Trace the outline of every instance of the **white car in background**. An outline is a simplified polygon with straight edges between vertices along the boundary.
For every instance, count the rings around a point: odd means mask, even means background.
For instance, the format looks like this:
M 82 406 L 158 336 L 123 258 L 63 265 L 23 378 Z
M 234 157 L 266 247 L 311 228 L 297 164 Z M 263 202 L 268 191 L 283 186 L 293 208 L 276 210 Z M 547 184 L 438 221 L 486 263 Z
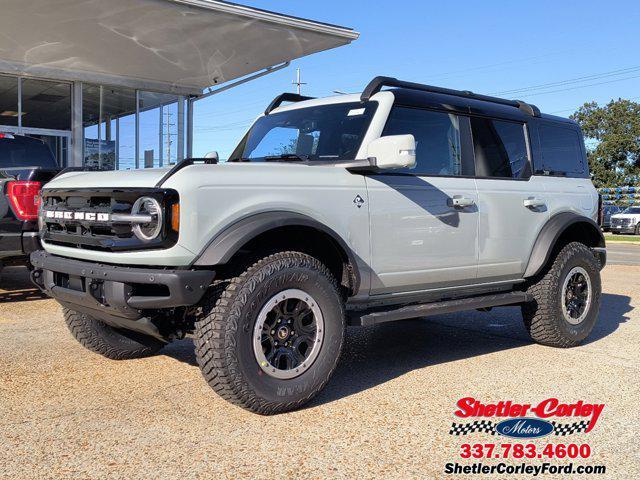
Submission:
M 611 232 L 615 234 L 620 233 L 628 233 L 640 235 L 640 206 L 631 206 L 622 212 L 611 216 Z

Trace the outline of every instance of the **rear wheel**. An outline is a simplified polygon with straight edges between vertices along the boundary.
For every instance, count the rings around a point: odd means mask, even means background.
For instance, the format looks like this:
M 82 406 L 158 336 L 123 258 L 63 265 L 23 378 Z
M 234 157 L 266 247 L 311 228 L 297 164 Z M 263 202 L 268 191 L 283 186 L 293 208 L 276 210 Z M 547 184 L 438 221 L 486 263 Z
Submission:
M 522 306 L 522 311 L 525 325 L 533 340 L 541 344 L 558 347 L 569 347 L 576 346 L 590 334 L 598 317 L 601 296 L 600 265 L 590 249 L 581 243 L 573 242 L 562 248 L 548 269 L 528 290 L 534 297 L 533 301 Z
M 298 252 L 281 252 L 263 258 L 254 263 L 238 276 L 218 283 L 205 299 L 202 315 L 196 323 L 195 339 L 197 360 L 208 383 L 222 398 L 253 412 L 263 414 L 274 414 L 298 408 L 313 398 L 327 383 L 336 366 L 342 348 L 345 326 L 343 304 L 334 278 L 327 268 L 315 258 Z
M 65 308 L 64 315 L 67 326 L 76 340 L 86 348 L 107 358 L 117 360 L 131 359 L 149 356 L 158 352 L 165 345 L 161 341 L 145 335 L 130 331 L 115 329 L 88 315 Z

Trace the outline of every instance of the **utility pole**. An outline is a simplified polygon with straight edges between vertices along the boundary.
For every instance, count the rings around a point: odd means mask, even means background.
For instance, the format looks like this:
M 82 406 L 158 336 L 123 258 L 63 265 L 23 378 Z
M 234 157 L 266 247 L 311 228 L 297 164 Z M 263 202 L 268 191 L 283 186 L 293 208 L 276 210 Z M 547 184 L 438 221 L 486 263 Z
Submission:
M 306 82 L 302 82 L 301 79 L 301 74 L 299 66 L 296 70 L 296 79 L 292 84 L 297 86 L 297 94 L 300 95 L 301 93 L 301 86 L 307 84 Z
M 167 164 L 171 165 L 171 146 L 173 142 L 171 138 L 172 136 L 176 136 L 178 134 L 171 134 L 171 127 L 176 125 L 175 123 L 171 123 L 172 114 L 168 107 L 166 110 L 166 146 Z

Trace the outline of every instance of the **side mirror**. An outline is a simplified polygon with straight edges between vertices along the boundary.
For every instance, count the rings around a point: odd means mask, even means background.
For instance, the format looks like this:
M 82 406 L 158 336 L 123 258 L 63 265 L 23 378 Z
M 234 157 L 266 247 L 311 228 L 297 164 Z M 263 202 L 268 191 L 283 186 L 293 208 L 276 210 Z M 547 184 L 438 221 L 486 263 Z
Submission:
M 217 163 L 219 159 L 219 156 L 217 151 L 213 151 L 206 153 L 204 157 L 202 158 L 213 159 L 216 161 L 213 163 Z
M 413 135 L 409 134 L 405 135 L 401 135 L 383 136 L 371 142 L 368 147 L 367 154 L 372 165 L 379 169 L 412 168 L 416 166 L 416 143 Z

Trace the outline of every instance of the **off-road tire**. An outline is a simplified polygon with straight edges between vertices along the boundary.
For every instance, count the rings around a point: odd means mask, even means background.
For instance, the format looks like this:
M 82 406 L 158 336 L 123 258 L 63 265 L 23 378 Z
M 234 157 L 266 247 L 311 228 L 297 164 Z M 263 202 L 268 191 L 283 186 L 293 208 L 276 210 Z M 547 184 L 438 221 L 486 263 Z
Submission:
M 154 338 L 135 332 L 116 329 L 86 314 L 65 308 L 63 310 L 65 321 L 71 333 L 80 344 L 89 350 L 110 359 L 117 360 L 134 359 L 153 355 L 163 347 L 164 343 Z
M 562 248 L 555 257 L 549 267 L 526 290 L 533 296 L 534 300 L 521 306 L 525 327 L 534 341 L 544 345 L 563 348 L 573 347 L 581 343 L 591 332 L 598 318 L 601 296 L 600 264 L 589 248 L 580 242 L 571 242 Z M 576 325 L 569 323 L 564 317 L 562 309 L 563 294 L 561 291 L 565 278 L 574 267 L 582 267 L 588 274 L 591 282 L 592 296 L 588 309 L 587 315 L 582 322 Z
M 296 409 L 308 402 L 325 386 L 336 367 L 342 349 L 345 327 L 344 306 L 335 279 L 326 266 L 313 257 L 302 253 L 289 251 L 272 254 L 252 262 L 236 276 L 215 283 L 213 288 L 204 296 L 202 312 L 196 323 L 195 334 L 196 357 L 204 378 L 217 394 L 229 402 L 255 413 L 269 415 Z M 253 332 L 260 310 L 273 296 L 287 289 L 300 289 L 312 295 L 320 309 L 324 320 L 324 338 L 318 356 L 309 368 L 298 376 L 290 379 L 275 378 L 265 373 L 257 362 L 252 345 Z

